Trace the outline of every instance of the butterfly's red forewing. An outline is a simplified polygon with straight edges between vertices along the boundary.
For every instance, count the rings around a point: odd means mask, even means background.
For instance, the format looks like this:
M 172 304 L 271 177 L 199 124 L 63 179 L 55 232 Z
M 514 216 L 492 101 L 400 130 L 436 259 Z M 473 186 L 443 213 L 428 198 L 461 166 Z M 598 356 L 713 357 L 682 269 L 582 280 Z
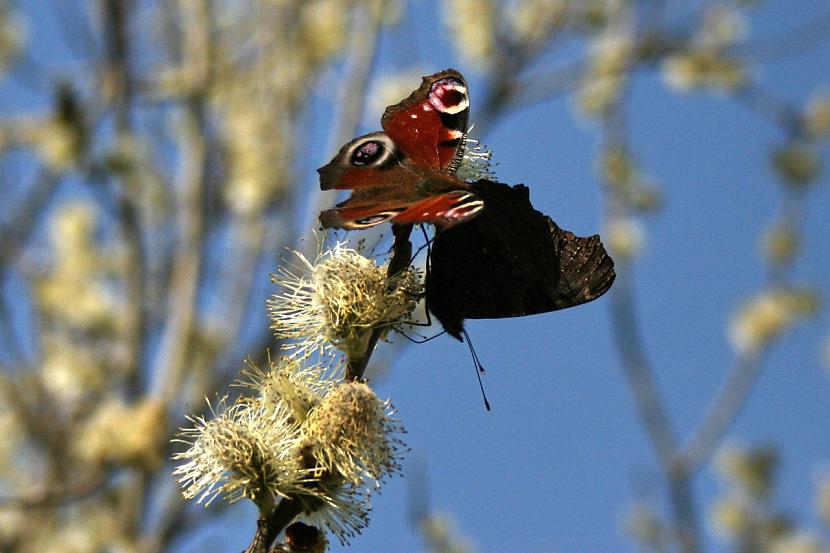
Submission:
M 472 192 L 469 184 L 456 178 L 453 174 L 463 154 L 469 111 L 469 100 L 466 83 L 459 72 L 449 69 L 424 78 L 420 87 L 402 101 L 385 109 L 381 122 L 384 130 L 359 137 L 344 145 L 330 163 L 319 169 L 321 190 L 346 189 L 353 190 L 352 196 L 331 210 L 324 211 L 319 218 L 324 228 L 365 229 L 387 221 L 399 224 L 430 223 L 446 228 L 475 217 L 484 205 Z

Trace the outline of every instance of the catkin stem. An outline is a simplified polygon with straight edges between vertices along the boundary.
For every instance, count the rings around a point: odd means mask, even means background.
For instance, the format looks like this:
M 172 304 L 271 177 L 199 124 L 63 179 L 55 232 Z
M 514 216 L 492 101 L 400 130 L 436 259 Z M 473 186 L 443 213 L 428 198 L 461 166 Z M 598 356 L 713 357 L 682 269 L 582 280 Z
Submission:
M 412 250 L 412 245 L 409 239 L 413 225 L 392 225 L 395 240 L 392 247 L 392 256 L 387 271 L 387 277 L 391 277 L 405 270 L 410 265 Z M 380 328 L 375 328 L 370 337 L 367 349 L 361 357 L 349 360 L 346 372 L 346 378 L 350 380 L 361 380 L 378 340 L 384 331 Z

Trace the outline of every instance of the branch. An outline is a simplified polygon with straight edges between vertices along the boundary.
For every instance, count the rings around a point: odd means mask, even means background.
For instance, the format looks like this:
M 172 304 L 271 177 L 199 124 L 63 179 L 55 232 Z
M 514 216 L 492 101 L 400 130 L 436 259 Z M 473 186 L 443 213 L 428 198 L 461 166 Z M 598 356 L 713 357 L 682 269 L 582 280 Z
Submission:
M 830 39 L 830 33 L 826 32 L 830 25 L 830 10 L 819 16 L 802 24 L 796 28 L 776 36 L 760 39 L 756 42 L 743 45 L 734 49 L 734 53 L 741 56 L 749 56 L 758 61 L 772 62 L 799 55 L 811 49 L 817 48 Z
M 195 99 L 186 107 L 186 117 L 183 123 L 181 152 L 183 156 L 180 168 L 181 184 L 178 205 L 180 212 L 179 240 L 169 287 L 169 313 L 156 364 L 157 379 L 154 392 L 163 398 L 171 406 L 180 390 L 189 347 L 195 326 L 197 293 L 202 263 L 202 240 L 204 223 L 201 203 L 204 187 L 204 176 L 207 152 L 204 137 L 204 122 L 200 104 Z
M 667 474 L 671 472 L 672 462 L 677 441 L 670 426 L 668 416 L 659 394 L 643 345 L 642 337 L 634 310 L 632 294 L 627 272 L 622 272 L 611 292 L 611 304 L 612 330 L 618 350 L 620 351 L 624 373 L 634 395 L 635 403 L 661 465 Z
M 701 549 L 695 505 L 691 491 L 691 475 L 686 466 L 676 460 L 677 441 L 655 380 L 654 372 L 649 363 L 635 311 L 629 265 L 620 269 L 616 284 L 611 291 L 611 306 L 612 332 L 621 357 L 623 370 L 634 396 L 636 406 L 655 451 L 668 487 L 669 502 L 672 512 L 672 522 L 674 537 L 682 553 L 697 553 Z M 625 114 L 622 108 L 623 93 L 616 104 L 605 114 L 603 129 L 607 140 L 621 147 L 627 143 Z M 623 212 L 627 209 L 621 199 L 613 195 L 613 187 L 609 187 L 612 195 L 612 210 Z
M 717 395 L 709 405 L 698 427 L 692 433 L 685 446 L 677 454 L 678 460 L 682 462 L 691 473 L 700 469 L 710 458 L 745 403 L 761 367 L 762 355 L 745 355 L 739 358 L 735 366 L 730 372 Z
M 16 206 L 12 212 L 10 220 L 0 229 L 0 277 L 11 264 L 11 260 L 15 257 L 31 235 L 39 218 L 53 194 L 59 181 L 58 176 L 48 170 L 42 170 L 37 176 L 32 184 L 27 188 L 25 197 L 21 200 L 15 202 Z
M 328 140 L 327 152 L 335 150 L 355 135 L 364 109 L 368 81 L 375 60 L 380 27 L 380 23 L 367 6 L 356 6 L 350 36 L 348 68 L 341 84 L 336 104 L 339 109 Z M 285 243 L 294 244 L 294 249 L 311 257 L 317 240 L 306 239 L 306 229 L 315 226 L 319 212 L 331 202 L 331 195 L 322 194 L 318 187 L 308 187 L 309 193 L 304 198 L 298 194 L 295 211 L 304 213 L 298 222 L 297 230 L 288 229 Z M 216 361 L 214 369 L 218 383 L 225 382 L 238 372 L 239 359 L 247 352 L 266 350 L 273 343 L 273 335 L 268 328 L 256 331 L 237 348 L 226 352 Z M 276 234 L 270 223 L 267 229 L 262 230 L 262 237 L 270 237 Z M 280 251 L 284 249 L 271 246 L 269 251 Z M 263 241 L 263 249 L 269 246 Z
M 112 191 L 111 196 L 116 209 L 116 218 L 128 252 L 124 257 L 124 275 L 128 298 L 125 316 L 124 332 L 127 342 L 127 366 L 125 372 L 127 376 L 129 392 L 135 396 L 139 393 L 140 373 L 143 362 L 146 317 L 146 304 L 144 300 L 146 262 L 139 211 L 126 183 L 121 182 L 120 190 Z M 133 102 L 133 80 L 130 62 L 129 19 L 129 8 L 120 0 L 102 0 L 104 57 L 104 73 L 98 83 L 100 93 L 106 98 L 107 90 L 111 95 L 110 102 L 114 111 L 118 140 L 123 141 L 129 139 L 133 132 L 131 113 Z M 90 173 L 96 177 L 96 170 Z
M 28 242 L 56 189 L 60 179 L 55 174 L 43 169 L 31 185 L 26 190 L 26 196 L 18 202 L 7 223 L 0 228 L 0 285 L 5 281 L 6 274 L 11 268 L 14 261 Z M 15 356 L 20 360 L 25 356 L 22 345 L 17 338 L 10 309 L 5 298 L 0 300 L 0 340 L 8 344 L 7 351 Z
M 257 520 L 257 531 L 251 543 L 243 553 L 267 553 L 271 545 L 282 531 L 303 510 L 302 503 L 297 499 L 284 499 L 276 508 L 268 518 Z
M 341 108 L 331 134 L 329 150 L 334 150 L 354 135 L 364 109 L 364 99 L 369 77 L 375 58 L 380 27 L 380 18 L 373 16 L 372 8 L 377 6 L 359 6 L 353 12 L 350 40 L 350 69 L 341 90 L 338 104 Z M 257 521 L 257 533 L 244 553 L 266 553 L 279 535 L 302 510 L 302 503 L 296 499 L 283 499 L 268 516 Z M 305 233 L 304 229 L 314 225 L 318 214 L 328 200 L 316 187 L 307 199 L 307 211 L 301 220 L 295 241 L 298 250 L 302 250 L 301 238 Z M 395 231 L 396 239 L 388 271 L 390 275 L 404 269 L 409 264 L 411 249 L 408 237 L 412 227 L 407 225 L 404 238 L 398 238 L 404 231 Z M 370 339 L 370 345 L 362 361 L 362 367 L 354 366 L 354 372 L 361 377 L 382 331 L 376 329 Z M 351 361 L 346 374 L 353 374 Z M 404 241 L 409 253 L 403 255 Z M 272 339 L 270 333 L 265 338 L 266 342 Z M 308 240 L 306 248 L 316 241 Z
M 106 64 L 105 69 L 105 78 L 109 81 L 101 84 L 101 90 L 105 91 L 111 87 L 112 93 L 112 100 L 115 112 L 116 123 L 119 133 L 128 131 L 130 124 L 130 110 L 132 95 L 132 85 L 129 59 L 127 9 L 125 2 L 118 0 L 103 0 L 102 10 L 104 14 L 104 40 Z
M 180 139 L 179 196 L 177 204 L 180 214 L 179 242 L 173 264 L 168 297 L 170 314 L 162 337 L 155 374 L 159 375 L 154 386 L 154 392 L 162 397 L 171 406 L 180 390 L 196 320 L 198 290 L 203 264 L 202 239 L 205 233 L 205 219 L 202 202 L 204 198 L 208 149 L 204 102 L 202 95 L 206 93 L 210 77 L 208 69 L 211 52 L 209 13 L 208 4 L 203 1 L 198 3 L 182 3 L 180 8 L 186 11 L 183 46 L 188 66 L 195 68 L 200 88 L 185 99 L 183 120 Z
M 91 496 L 104 485 L 107 479 L 107 474 L 103 471 L 96 471 L 77 481 L 60 486 L 47 487 L 39 491 L 33 492 L 23 496 L 0 498 L 0 510 L 7 509 L 32 509 L 46 507 L 54 507 Z
M 393 225 L 392 228 L 395 240 L 392 247 L 392 256 L 387 271 L 387 277 L 391 277 L 405 270 L 410 263 L 412 252 L 412 245 L 409 239 L 413 225 Z M 361 380 L 369 361 L 379 339 L 386 330 L 382 328 L 374 328 L 366 352 L 362 357 L 355 359 L 350 359 L 346 371 L 346 378 L 352 380 Z
M 747 108 L 766 119 L 794 137 L 799 137 L 802 131 L 800 123 L 800 115 L 798 111 L 785 103 L 780 101 L 755 84 L 738 90 L 732 97 Z

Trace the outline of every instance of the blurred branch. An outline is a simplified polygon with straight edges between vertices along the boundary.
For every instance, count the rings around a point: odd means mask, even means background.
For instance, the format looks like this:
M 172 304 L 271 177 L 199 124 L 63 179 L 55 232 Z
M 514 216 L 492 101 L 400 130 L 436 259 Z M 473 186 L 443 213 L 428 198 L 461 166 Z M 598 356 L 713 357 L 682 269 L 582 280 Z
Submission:
M 621 359 L 623 371 L 634 397 L 636 407 L 655 452 L 668 488 L 668 497 L 672 513 L 673 536 L 681 553 L 698 553 L 700 549 L 700 536 L 695 505 L 691 489 L 691 474 L 684 465 L 676 461 L 677 439 L 671 425 L 669 416 L 656 382 L 655 373 L 650 364 L 639 325 L 634 300 L 630 260 L 626 258 L 619 268 L 617 280 L 612 290 L 610 303 L 612 332 Z M 624 102 L 629 90 L 625 86 L 603 115 L 602 126 L 606 147 L 618 151 L 628 151 L 628 141 Z M 612 217 L 624 215 L 629 208 L 617 189 L 607 182 L 611 202 L 608 211 Z
M 338 115 L 333 125 L 329 140 L 329 151 L 336 149 L 342 143 L 350 139 L 355 133 L 364 110 L 365 94 L 375 57 L 380 26 L 380 20 L 373 12 L 377 5 L 371 4 L 367 6 L 356 6 L 351 18 L 352 24 L 350 32 L 350 58 L 347 64 L 347 75 L 340 90 Z M 284 499 L 266 516 L 258 521 L 257 532 L 245 553 L 266 553 L 283 530 L 302 510 L 302 504 L 296 499 Z M 316 241 L 307 239 L 305 244 L 300 243 L 300 237 L 307 235 L 307 227 L 312 226 L 328 200 L 315 186 L 309 194 L 306 214 L 299 223 L 296 248 L 309 254 Z M 346 377 L 361 378 L 381 333 L 377 330 L 372 336 L 365 357 L 354 365 L 350 361 Z M 388 270 L 391 275 L 398 271 L 403 255 L 394 260 L 399 251 L 395 248 L 395 254 Z M 404 268 L 409 261 L 409 254 L 406 254 Z M 407 238 L 412 227 L 407 227 Z
M 179 169 L 179 193 L 177 205 L 180 215 L 178 255 L 174 259 L 169 288 L 169 315 L 166 322 L 156 363 L 156 373 L 155 391 L 168 405 L 173 405 L 181 386 L 187 359 L 188 347 L 193 337 L 197 306 L 196 301 L 202 262 L 203 217 L 201 203 L 204 191 L 204 175 L 206 159 L 206 145 L 204 140 L 203 115 L 198 101 L 194 100 L 185 108 L 181 123 L 182 159 Z
M 33 183 L 27 187 L 24 198 L 16 204 L 15 209 L 10 211 L 10 220 L 0 228 L 0 278 L 11 264 L 13 259 L 26 244 L 54 192 L 59 181 L 58 175 L 43 168 L 35 178 Z
M 101 489 L 106 482 L 108 475 L 103 471 L 97 471 L 77 480 L 63 485 L 47 487 L 39 491 L 30 493 L 24 496 L 0 498 L 0 510 L 9 509 L 32 509 L 46 507 L 53 507 L 83 499 L 91 496 Z
M 801 133 L 799 113 L 788 105 L 780 101 L 757 85 L 758 84 L 742 87 L 733 97 L 737 101 L 752 111 L 766 119 L 794 138 Z
M 177 208 L 180 213 L 178 256 L 174 257 L 168 297 L 169 313 L 156 362 L 155 392 L 161 396 L 168 405 L 174 405 L 181 388 L 190 345 L 194 338 L 198 291 L 202 267 L 204 226 L 203 203 L 206 187 L 206 171 L 208 151 L 204 101 L 200 95 L 206 92 L 207 81 L 200 81 L 193 90 L 193 95 L 184 100 L 180 123 L 180 158 Z M 211 51 L 209 36 L 210 28 L 208 6 L 203 0 L 196 4 L 183 4 L 181 8 L 192 16 L 184 19 L 184 50 L 188 64 L 201 69 L 196 72 L 200 79 L 208 79 L 207 66 Z
M 60 180 L 58 176 L 49 170 L 41 169 L 33 183 L 28 186 L 24 197 L 9 214 L 10 218 L 0 229 L 0 285 L 5 284 L 6 275 L 13 264 L 13 260 L 17 257 L 28 242 L 55 191 Z M 20 360 L 24 356 L 24 351 L 17 339 L 12 316 L 5 298 L 0 298 L 0 324 L 4 328 L 0 333 L 4 342 L 8 344 L 7 351 L 12 353 Z
M 205 98 L 210 88 L 211 80 L 210 62 L 213 50 L 210 38 L 212 26 L 210 6 L 206 0 L 179 2 L 182 31 L 181 40 L 184 64 L 187 69 L 188 82 L 186 93 L 178 100 L 179 122 L 179 163 L 176 187 L 179 229 L 177 254 L 173 257 L 168 294 L 169 314 L 162 335 L 155 367 L 155 380 L 152 392 L 160 396 L 171 413 L 178 409 L 190 351 L 196 334 L 199 288 L 203 278 L 203 237 L 206 232 L 206 216 L 203 212 L 207 185 L 207 171 L 209 146 Z M 136 521 L 131 531 L 137 535 L 141 529 L 140 521 L 146 521 L 150 514 L 146 498 L 127 514 L 127 519 Z M 136 496 L 147 497 L 153 484 L 150 474 L 145 471 L 138 475 L 133 487 Z M 185 506 L 169 504 L 163 524 L 180 521 Z M 151 532 L 150 540 L 164 548 L 175 532 Z M 238 327 L 228 327 L 233 332 Z
M 381 23 L 372 10 L 378 6 L 370 5 L 356 5 L 352 13 L 349 45 L 344 78 L 338 88 L 337 112 L 329 135 L 327 151 L 333 151 L 356 134 L 364 109 L 369 79 L 375 59 Z M 316 226 L 318 214 L 331 202 L 331 194 L 323 194 L 316 185 L 307 187 L 308 193 L 295 195 L 295 212 L 303 213 L 293 230 L 284 233 L 297 250 L 308 256 L 313 256 L 316 239 L 310 239 L 308 229 Z M 273 335 L 267 327 L 253 331 L 254 336 L 246 340 L 238 347 L 230 350 L 218 360 L 214 371 L 218 382 L 225 382 L 238 372 L 240 352 L 264 352 L 273 341 Z M 262 241 L 257 261 L 263 258 L 270 259 L 275 251 L 282 250 Z M 271 234 L 267 229 L 274 230 L 273 225 L 266 225 L 261 229 L 255 226 L 257 235 L 263 239 Z M 253 223 L 244 223 L 245 228 Z M 246 232 L 241 227 L 239 232 Z M 233 274 L 240 274 L 236 269 Z
M 365 101 L 369 78 L 375 61 L 381 21 L 372 12 L 377 3 L 371 3 L 367 6 L 357 6 L 352 15 L 352 30 L 350 34 L 349 57 L 346 63 L 346 74 L 341 84 L 336 104 L 338 110 L 330 132 L 326 149 L 326 155 L 337 150 L 342 144 L 352 139 L 356 133 L 365 108 Z M 305 247 L 299 243 L 299 238 L 308 235 L 308 228 L 316 226 L 319 213 L 329 205 L 331 194 L 323 194 L 317 186 L 313 186 L 307 199 L 308 208 L 298 227 L 298 238 L 295 242 L 297 248 L 307 254 L 311 253 L 310 249 L 315 241 L 308 240 Z
M 576 91 L 586 78 L 586 71 L 591 63 L 590 56 L 570 60 L 559 67 L 522 76 L 523 66 L 533 60 L 524 58 L 514 59 L 508 56 L 501 61 L 501 69 L 495 69 L 490 72 L 490 86 L 479 113 L 482 122 L 477 123 L 476 130 L 483 134 L 498 117 L 512 109 L 522 109 Z M 635 53 L 634 62 L 629 70 L 631 74 L 641 70 L 653 69 L 659 60 L 671 53 L 682 49 L 688 41 L 688 37 L 670 32 L 664 29 L 654 29 L 636 37 L 632 49 Z
M 132 82 L 130 69 L 128 29 L 127 14 L 129 10 L 126 4 L 127 0 L 102 0 L 104 43 L 106 66 L 105 64 L 103 90 L 111 92 L 115 111 L 116 125 L 120 133 L 128 130 L 130 126 L 130 108 L 132 101 Z
M 482 107 L 478 112 L 475 130 L 478 135 L 484 135 L 500 116 L 512 109 L 522 109 L 573 91 L 580 81 L 584 70 L 585 62 L 581 60 L 547 72 L 533 75 L 510 78 L 495 77 L 496 81 L 490 84 L 487 95 Z
M 5 405 L 9 408 L 21 425 L 33 439 L 35 442 L 39 442 L 50 454 L 56 454 L 54 433 L 58 430 L 52 425 L 43 425 L 43 419 L 34 415 L 29 405 L 33 401 L 27 396 L 35 395 L 37 401 L 42 398 L 42 389 L 36 384 L 32 385 L 26 390 L 27 383 L 20 384 L 10 379 L 0 379 L 0 393 L 5 401 Z M 48 403 L 44 406 L 44 410 L 51 411 L 51 407 Z
M 623 266 L 611 291 L 611 308 L 612 330 L 617 347 L 620 353 L 624 372 L 635 398 L 635 403 L 664 472 L 669 475 L 672 471 L 672 461 L 677 441 L 670 426 L 667 412 L 663 404 L 653 376 L 654 372 L 649 365 L 648 359 L 643 347 L 643 341 L 635 313 L 629 275 Z
M 673 513 L 675 538 L 679 545 L 679 550 L 684 553 L 695 553 L 701 550 L 696 511 L 691 488 L 692 484 L 690 473 L 676 466 L 672 473 L 668 477 L 669 495 Z
M 611 309 L 612 331 L 622 362 L 623 370 L 633 394 L 641 419 L 656 453 L 668 486 L 670 503 L 672 507 L 675 537 L 682 553 L 695 553 L 700 550 L 696 512 L 691 492 L 691 472 L 675 457 L 677 445 L 675 436 L 670 426 L 668 415 L 662 400 L 643 346 L 643 341 L 635 312 L 628 270 L 623 266 L 611 291 Z
M 123 181 L 117 181 L 107 178 L 107 172 L 99 175 L 107 185 L 120 185 L 111 194 L 117 215 L 116 220 L 119 225 L 127 251 L 124 270 L 128 299 L 125 312 L 125 334 L 127 342 L 126 369 L 129 393 L 135 397 L 139 392 L 141 375 L 144 359 L 145 326 L 147 318 L 144 297 L 146 282 L 146 268 L 144 246 L 138 208 L 132 197 L 133 193 Z M 102 0 L 104 56 L 105 62 L 102 79 L 99 85 L 103 97 L 107 100 L 107 91 L 111 94 L 109 99 L 113 105 L 118 140 L 123 146 L 132 139 L 133 127 L 131 116 L 134 98 L 129 45 L 129 28 L 127 0 Z
M 544 29 L 536 36 L 529 38 L 524 42 L 517 42 L 511 32 L 500 33 L 497 38 L 498 52 L 495 60 L 488 71 L 489 86 L 479 112 L 480 122 L 478 132 L 483 135 L 492 122 L 509 108 L 519 105 L 526 105 L 546 98 L 539 96 L 517 99 L 524 96 L 526 81 L 521 81 L 520 73 L 540 55 L 555 44 L 555 40 L 566 30 L 569 22 L 567 17 L 561 17 L 553 22 L 548 28 Z M 577 77 L 581 63 L 577 69 L 567 68 L 567 75 L 556 73 L 553 77 L 562 79 L 565 91 L 572 83 L 571 78 Z M 562 89 L 551 91 L 551 96 L 561 93 Z
M 638 322 L 634 300 L 630 265 L 626 259 L 618 272 L 617 280 L 611 291 L 611 314 L 612 332 L 620 355 L 625 376 L 634 395 L 635 403 L 664 473 L 668 476 L 673 471 L 672 460 L 677 443 L 668 413 L 663 403 L 644 345 L 644 341 Z M 618 99 L 609 107 L 602 120 L 602 129 L 607 148 L 619 151 L 627 151 L 628 142 L 623 104 L 625 92 L 621 92 Z M 616 213 L 625 210 L 625 204 L 616 194 L 616 189 L 609 185 L 607 189 L 611 197 L 610 210 Z
M 795 28 L 775 36 L 762 38 L 734 49 L 734 53 L 740 56 L 746 56 L 762 62 L 775 62 L 799 55 L 816 48 L 830 40 L 830 35 L 827 31 L 830 27 L 830 11 L 827 11 Z
M 708 406 L 697 428 L 693 431 L 686 444 L 677 454 L 678 460 L 682 462 L 690 472 L 695 472 L 711 459 L 712 455 L 738 414 L 753 386 L 761 366 L 761 354 L 745 355 L 739 358 L 735 366 L 728 374 L 719 392 Z

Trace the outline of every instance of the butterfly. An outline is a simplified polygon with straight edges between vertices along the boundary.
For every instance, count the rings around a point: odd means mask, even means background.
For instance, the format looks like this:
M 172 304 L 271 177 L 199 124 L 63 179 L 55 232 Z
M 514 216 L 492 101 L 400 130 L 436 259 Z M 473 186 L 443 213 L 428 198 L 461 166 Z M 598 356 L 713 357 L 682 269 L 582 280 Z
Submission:
M 472 185 L 473 192 L 484 201 L 486 209 L 473 220 L 449 229 L 437 231 L 432 243 L 425 285 L 426 306 L 449 334 L 461 340 L 464 319 L 517 317 L 563 309 L 589 302 L 603 295 L 611 286 L 615 278 L 613 261 L 604 248 L 598 235 L 580 237 L 562 229 L 549 217 L 534 209 L 530 202 L 528 189 L 522 185 L 511 186 L 481 179 Z
M 334 208 L 321 212 L 320 221 L 324 228 L 364 229 L 389 221 L 395 224 L 432 223 L 441 228 L 447 228 L 475 217 L 484 207 L 483 201 L 473 193 L 471 185 L 454 176 L 464 154 L 469 113 L 469 100 L 466 81 L 458 71 L 449 69 L 423 78 L 421 86 L 405 99 L 387 108 L 380 121 L 383 131 L 363 135 L 344 145 L 330 163 L 318 169 L 321 190 L 348 189 L 353 191 L 351 197 Z
M 597 235 L 582 238 L 559 228 L 552 220 L 532 207 L 526 186 L 511 186 L 486 180 L 469 183 L 454 176 L 464 157 L 470 103 L 465 80 L 459 72 L 449 69 L 423 78 L 422 85 L 404 100 L 386 109 L 381 120 L 383 131 L 360 136 L 343 146 L 331 162 L 319 169 L 321 190 L 350 189 L 351 197 L 319 215 L 323 228 L 364 229 L 389 221 L 397 226 L 428 222 L 437 226 L 428 261 L 425 289 L 426 306 L 451 336 L 461 339 L 464 318 L 516 317 L 567 308 L 596 299 L 609 289 L 615 278 L 613 263 Z

